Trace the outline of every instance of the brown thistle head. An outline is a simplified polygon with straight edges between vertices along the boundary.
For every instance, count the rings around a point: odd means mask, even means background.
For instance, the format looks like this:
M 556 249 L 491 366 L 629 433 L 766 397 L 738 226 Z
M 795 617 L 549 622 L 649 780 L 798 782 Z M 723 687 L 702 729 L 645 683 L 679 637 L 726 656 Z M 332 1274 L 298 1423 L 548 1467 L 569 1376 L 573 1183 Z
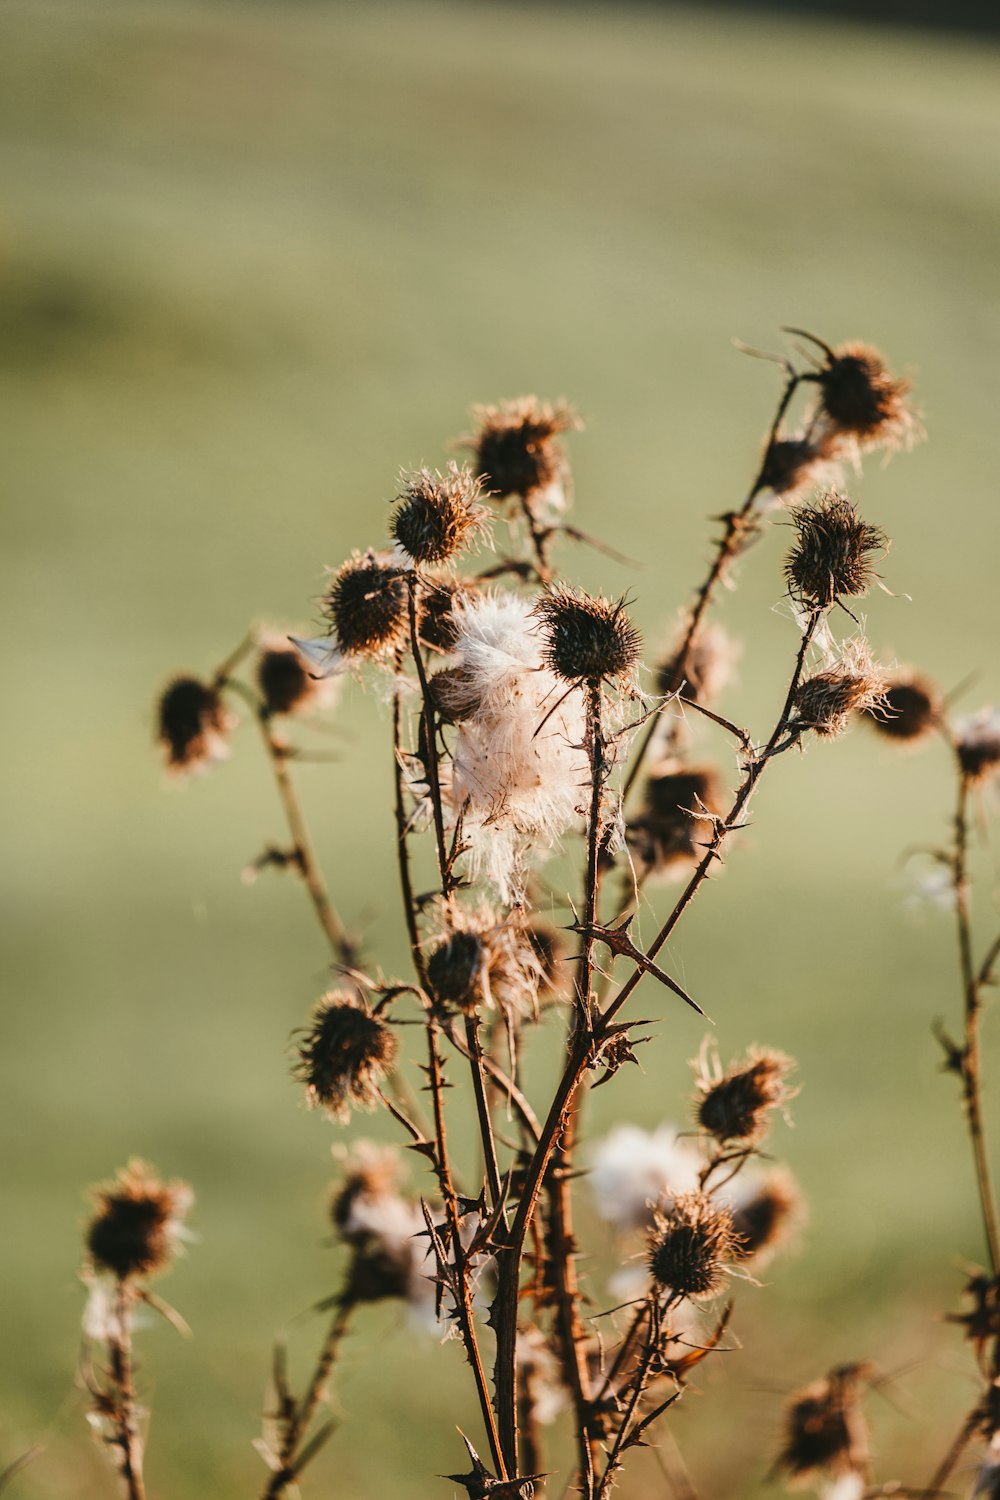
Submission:
M 625 600 L 614 602 L 602 596 L 593 596 L 557 584 L 543 595 L 533 610 L 540 622 L 543 662 L 562 680 L 571 683 L 596 682 L 606 679 L 625 683 L 632 678 L 641 650 L 641 635 L 625 613 Z
M 671 762 L 653 771 L 646 784 L 644 805 L 638 816 L 627 827 L 627 840 L 635 858 L 641 861 L 651 874 L 669 875 L 698 862 L 704 855 L 712 833 L 712 818 L 721 816 L 724 810 L 722 780 L 713 767 L 706 765 L 678 765 Z
M 769 1257 L 789 1240 L 804 1217 L 804 1206 L 796 1183 L 786 1168 L 776 1167 L 765 1174 L 733 1208 L 734 1229 L 741 1240 L 735 1255 L 740 1262 L 758 1261 Z
M 498 922 L 485 907 L 477 912 L 453 911 L 448 928 L 430 950 L 426 964 L 427 981 L 433 997 L 440 1006 L 471 1014 L 480 1006 L 497 1007 L 508 1013 L 537 1016 L 539 990 L 545 979 L 543 962 L 531 932 L 513 920 Z
M 846 730 L 854 713 L 868 713 L 881 705 L 884 691 L 884 678 L 872 659 L 870 651 L 865 642 L 859 638 L 843 646 L 841 659 L 829 667 L 808 677 L 798 688 L 794 702 L 797 731 L 811 730 L 823 737 L 834 737 Z
M 310 1025 L 298 1035 L 294 1075 L 304 1086 L 309 1107 L 324 1109 L 330 1118 L 340 1123 L 348 1122 L 351 1107 L 373 1109 L 379 1100 L 379 1085 L 393 1069 L 398 1048 L 397 1038 L 390 1028 L 356 994 L 334 990 L 322 998 L 315 1007 Z
M 406 643 L 408 632 L 408 612 L 407 587 L 403 571 L 387 557 L 370 550 L 363 554 L 356 553 L 334 572 L 322 604 L 323 611 L 329 620 L 338 649 L 346 656 L 373 657 L 387 654 Z
M 934 733 L 941 723 L 942 699 L 936 684 L 925 675 L 914 673 L 896 674 L 884 684 L 882 700 L 865 712 L 866 719 L 879 734 L 901 746 L 921 743 Z
M 825 426 L 832 434 L 854 439 L 861 448 L 884 447 L 890 449 L 912 446 L 922 434 L 920 423 L 908 397 L 913 385 L 910 381 L 893 375 L 879 351 L 870 345 L 855 341 L 842 344 L 832 349 L 823 345 L 826 359 L 817 376 L 820 394 L 819 410 Z
M 698 1093 L 695 1100 L 695 1119 L 699 1126 L 721 1144 L 740 1142 L 749 1145 L 760 1140 L 767 1130 L 769 1111 L 776 1109 L 784 1110 L 795 1092 L 788 1087 L 787 1076 L 795 1064 L 788 1056 L 777 1050 L 753 1047 L 742 1060 L 735 1062 L 724 1072 L 704 1047 L 696 1063 Z
M 469 582 L 437 578 L 422 580 L 418 616 L 418 633 L 423 644 L 446 655 L 454 649 L 459 637 L 459 624 L 456 608 L 475 594 Z
M 452 560 L 476 534 L 484 530 L 487 518 L 485 507 L 480 504 L 481 482 L 468 468 L 451 463 L 445 474 L 424 467 L 406 476 L 390 526 L 390 535 L 415 563 L 439 564 Z
M 850 1473 L 866 1476 L 868 1465 L 868 1445 L 867 1426 L 861 1406 L 861 1382 L 871 1371 L 867 1364 L 857 1364 L 838 1368 L 796 1393 L 786 1408 L 783 1440 L 777 1463 L 792 1483 L 807 1483 L 822 1474 L 834 1477 Z
M 965 717 L 956 722 L 953 728 L 954 745 L 962 775 L 970 785 L 981 785 L 991 780 L 1000 768 L 1000 712 L 991 708 L 984 708 L 976 713 Z
M 113 1181 L 93 1189 L 96 1211 L 87 1228 L 85 1241 L 88 1258 L 96 1272 L 109 1272 L 122 1281 L 154 1275 L 168 1269 L 183 1236 L 183 1221 L 193 1201 L 191 1189 L 183 1182 L 162 1183 L 144 1162 L 133 1158 Z
M 659 1288 L 668 1292 L 674 1301 L 682 1298 L 701 1299 L 717 1293 L 724 1284 L 729 1264 L 737 1256 L 738 1246 L 731 1210 L 698 1191 L 676 1195 L 668 1214 L 655 1213 L 648 1248 L 648 1267 L 653 1280 Z
M 163 750 L 168 770 L 177 774 L 197 772 L 228 756 L 228 737 L 237 721 L 226 707 L 217 688 L 193 676 L 183 675 L 172 680 L 161 695 L 157 712 L 157 738 Z
M 791 514 L 797 536 L 786 557 L 784 567 L 786 582 L 791 596 L 810 608 L 826 608 L 842 597 L 857 597 L 866 594 L 877 579 L 869 554 L 886 550 L 889 541 L 881 529 L 863 521 L 850 499 L 836 492 L 828 492 L 812 502 L 796 507 Z
M 467 442 L 473 449 L 475 470 L 485 489 L 497 499 L 516 494 L 525 499 L 555 483 L 562 475 L 566 463 L 559 436 L 582 425 L 570 407 L 561 402 L 553 404 L 541 402 L 534 396 L 526 396 L 495 405 L 473 408 L 476 432 Z
M 838 473 L 836 436 L 826 431 L 818 430 L 808 435 L 774 439 L 767 448 L 760 476 L 760 490 L 768 490 L 783 500 L 792 501 L 808 490 L 830 480 Z

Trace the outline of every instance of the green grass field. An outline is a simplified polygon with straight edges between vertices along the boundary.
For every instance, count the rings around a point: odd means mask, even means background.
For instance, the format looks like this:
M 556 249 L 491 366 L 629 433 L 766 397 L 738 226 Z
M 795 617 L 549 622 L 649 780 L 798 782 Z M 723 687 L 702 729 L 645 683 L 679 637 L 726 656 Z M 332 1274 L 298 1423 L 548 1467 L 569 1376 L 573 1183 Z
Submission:
M 278 807 L 249 726 L 229 767 L 187 789 L 165 791 L 151 740 L 153 698 L 172 670 L 209 670 L 254 620 L 309 621 L 325 565 L 380 537 L 400 466 L 440 462 L 472 403 L 530 390 L 574 400 L 589 426 L 573 443 L 579 522 L 645 563 L 638 573 L 587 552 L 566 562 L 581 583 L 636 594 L 635 613 L 655 648 L 701 572 L 711 517 L 742 497 L 778 387 L 775 369 L 735 353 L 731 337 L 775 348 L 781 323 L 805 324 L 832 340 L 864 335 L 915 371 L 931 441 L 857 486 L 867 513 L 896 539 L 867 623 L 882 654 L 926 666 L 949 687 L 975 672 L 967 708 L 997 696 L 998 418 L 997 56 L 983 45 L 701 12 L 427 3 L 370 5 L 9 0 L 0 23 L 0 359 L 7 496 L 2 595 L 8 618 L 3 1111 L 0 1467 L 37 1440 L 47 1449 L 10 1492 L 43 1500 L 114 1492 L 74 1387 L 82 1293 L 76 1278 L 85 1187 L 137 1152 L 196 1186 L 198 1242 L 164 1288 L 195 1328 L 190 1345 L 160 1326 L 143 1335 L 144 1378 L 154 1398 L 148 1466 L 151 1495 L 226 1500 L 254 1494 L 261 1466 L 252 1451 L 273 1331 L 286 1326 L 303 1358 L 316 1333 L 302 1313 L 336 1284 L 322 1216 L 336 1130 L 302 1110 L 286 1071 L 287 1036 L 324 985 L 325 951 L 300 892 L 287 880 L 242 886 L 239 871 L 280 828 Z M 704 1497 L 760 1494 L 783 1392 L 838 1361 L 868 1355 L 900 1374 L 891 1406 L 872 1398 L 881 1473 L 920 1484 L 974 1390 L 957 1334 L 939 1321 L 982 1248 L 954 1081 L 940 1077 L 930 1021 L 958 1010 L 948 918 L 905 915 L 901 851 L 946 835 L 950 790 L 943 753 L 899 760 L 859 730 L 843 742 L 785 758 L 754 805 L 753 828 L 674 945 L 671 962 L 711 1013 L 724 1054 L 766 1040 L 800 1059 L 796 1128 L 778 1138 L 811 1203 L 800 1252 L 740 1296 L 739 1341 L 679 1409 L 674 1430 Z M 419 1500 L 461 1465 L 453 1426 L 476 1430 L 458 1349 L 427 1345 L 388 1307 L 372 1311 L 348 1346 L 337 1398 L 344 1420 L 307 1493 Z M 333 890 L 389 973 L 405 966 L 390 861 L 390 765 L 383 712 L 356 692 L 340 708 L 342 761 L 308 770 L 305 793 Z M 762 733 L 778 705 L 796 639 L 781 600 L 781 531 L 750 556 L 726 618 L 749 642 L 729 710 Z M 596 1095 L 590 1125 L 681 1118 L 698 1018 L 664 1009 L 666 1023 L 629 1087 Z M 664 1480 L 647 1454 L 620 1490 L 624 1500 L 661 1493 Z M 986 1036 L 994 1117 L 1000 1062 L 995 1027 Z M 979 864 L 991 867 L 989 819 Z

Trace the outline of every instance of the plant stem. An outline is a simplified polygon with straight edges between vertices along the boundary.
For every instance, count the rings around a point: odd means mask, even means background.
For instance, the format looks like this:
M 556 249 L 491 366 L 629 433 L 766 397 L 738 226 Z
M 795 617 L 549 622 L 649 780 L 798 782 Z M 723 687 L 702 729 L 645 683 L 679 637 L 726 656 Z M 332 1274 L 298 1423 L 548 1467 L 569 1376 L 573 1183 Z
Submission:
M 108 1338 L 112 1378 L 117 1389 L 116 1414 L 116 1442 L 121 1454 L 121 1473 L 129 1500 L 145 1500 L 146 1493 L 142 1468 L 142 1447 L 138 1432 L 129 1313 L 130 1294 L 124 1280 L 119 1279 L 116 1286 L 115 1303 L 115 1332 Z
M 302 1441 L 326 1395 L 329 1377 L 333 1367 L 354 1306 L 352 1301 L 346 1299 L 339 1302 L 332 1319 L 307 1390 L 302 1401 L 286 1426 L 278 1456 L 281 1467 L 271 1475 L 262 1495 L 262 1500 L 277 1500 L 297 1478 L 297 1462 Z

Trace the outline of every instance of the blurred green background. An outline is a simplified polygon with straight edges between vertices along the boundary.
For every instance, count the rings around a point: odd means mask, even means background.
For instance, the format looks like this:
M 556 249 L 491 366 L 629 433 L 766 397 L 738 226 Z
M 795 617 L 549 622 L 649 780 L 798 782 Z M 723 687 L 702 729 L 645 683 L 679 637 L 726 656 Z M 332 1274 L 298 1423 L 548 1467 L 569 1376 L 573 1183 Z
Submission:
M 176 1500 L 253 1495 L 261 1470 L 253 1450 L 273 1331 L 289 1325 L 300 1357 L 319 1334 L 302 1312 L 337 1284 L 322 1215 L 336 1130 L 303 1110 L 286 1073 L 287 1036 L 324 986 L 326 953 L 301 894 L 287 879 L 242 886 L 239 871 L 281 828 L 277 803 L 250 726 L 227 767 L 192 786 L 166 791 L 152 744 L 152 701 L 173 670 L 209 671 L 253 621 L 314 618 L 323 566 L 380 537 L 400 466 L 441 462 L 473 403 L 531 390 L 575 401 L 589 430 L 572 441 L 579 522 L 645 562 L 638 573 L 583 551 L 564 560 L 579 582 L 634 594 L 652 649 L 664 641 L 705 560 L 710 517 L 742 497 L 777 390 L 778 372 L 733 351 L 732 336 L 773 349 L 782 323 L 872 340 L 916 375 L 931 441 L 867 475 L 855 493 L 896 540 L 867 620 L 878 649 L 954 684 L 976 672 L 968 708 L 999 693 L 996 368 L 1000 351 L 997 55 L 986 43 L 700 11 L 472 4 L 254 4 L 8 0 L 0 24 L 0 366 L 7 493 L 2 591 L 8 636 L 5 857 L 0 1467 L 36 1440 L 47 1449 L 11 1491 L 44 1499 L 114 1491 L 73 1389 L 82 1293 L 76 1278 L 85 1189 L 135 1152 L 195 1184 L 199 1240 L 164 1288 L 195 1328 L 190 1345 L 161 1325 L 142 1336 L 143 1379 L 153 1398 L 149 1490 Z M 957 1333 L 940 1322 L 982 1246 L 954 1082 L 938 1076 L 930 1020 L 958 1011 L 948 916 L 907 916 L 901 851 L 945 836 L 951 791 L 943 753 L 899 759 L 861 730 L 780 763 L 754 805 L 753 827 L 672 948 L 672 964 L 712 1014 L 724 1056 L 760 1039 L 800 1059 L 796 1127 L 777 1136 L 811 1203 L 800 1251 L 739 1296 L 739 1351 L 720 1359 L 678 1411 L 674 1429 L 703 1496 L 762 1494 L 783 1394 L 834 1362 L 868 1355 L 893 1371 L 892 1406 L 872 1396 L 880 1474 L 921 1484 L 975 1390 Z M 458 1349 L 420 1341 L 396 1308 L 371 1309 L 348 1345 L 337 1395 L 344 1425 L 312 1474 L 308 1494 L 446 1495 L 437 1474 L 461 1467 L 454 1424 L 477 1431 Z M 405 971 L 393 888 L 386 715 L 371 692 L 344 696 L 340 763 L 304 773 L 307 800 L 334 893 L 388 973 Z M 779 529 L 750 556 L 725 615 L 748 644 L 728 709 L 762 733 L 773 719 L 796 639 L 781 598 Z M 638 1075 L 595 1096 L 590 1125 L 682 1119 L 699 1019 L 647 992 L 642 1012 L 667 1018 Z M 626 1499 L 665 1490 L 649 1453 L 620 1488 Z M 986 1035 L 993 1118 L 1000 1064 L 994 1026 Z M 992 862 L 987 816 L 978 861 L 988 883 Z M 732 763 L 726 743 L 703 734 L 704 749 Z

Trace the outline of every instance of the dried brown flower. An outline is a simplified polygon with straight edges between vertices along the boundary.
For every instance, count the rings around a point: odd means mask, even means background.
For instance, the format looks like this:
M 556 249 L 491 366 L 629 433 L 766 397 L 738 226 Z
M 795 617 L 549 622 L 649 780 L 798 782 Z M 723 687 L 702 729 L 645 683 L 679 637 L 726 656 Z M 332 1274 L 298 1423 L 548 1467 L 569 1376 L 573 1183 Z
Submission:
M 166 1270 L 176 1252 L 183 1230 L 183 1220 L 193 1201 L 191 1189 L 183 1182 L 162 1183 L 146 1163 L 133 1158 L 113 1181 L 92 1190 L 97 1212 L 86 1230 L 86 1248 L 95 1271 L 111 1273 L 122 1281 L 135 1277 L 147 1277 Z
M 794 1180 L 786 1168 L 778 1167 L 770 1171 L 743 1196 L 739 1197 L 732 1209 L 734 1229 L 741 1240 L 735 1255 L 739 1261 L 756 1261 L 769 1256 L 785 1243 L 803 1217 L 804 1210 L 800 1193 Z M 742 1186 L 742 1175 L 734 1186 Z
M 811 730 L 823 737 L 834 737 L 847 729 L 852 714 L 869 712 L 882 704 L 884 679 L 873 661 L 867 645 L 859 638 L 843 646 L 841 659 L 828 668 L 812 675 L 801 684 L 795 696 L 796 726 L 798 730 Z
M 699 1191 L 678 1194 L 666 1216 L 656 1212 L 649 1242 L 648 1264 L 651 1275 L 658 1286 L 671 1292 L 674 1298 L 688 1297 L 698 1299 L 710 1296 L 719 1291 L 724 1282 L 727 1270 L 727 1262 L 735 1258 L 738 1248 L 731 1211 Z
M 743 1060 L 731 1064 L 728 1070 L 722 1072 L 717 1056 L 711 1056 L 705 1047 L 696 1062 L 698 1094 L 695 1103 L 695 1118 L 700 1127 L 721 1143 L 738 1142 L 749 1144 L 759 1140 L 767 1130 L 767 1113 L 773 1109 L 784 1109 L 793 1094 L 787 1086 L 787 1075 L 794 1066 L 793 1060 L 780 1051 L 752 1047 Z
M 227 738 L 237 720 L 226 707 L 217 688 L 191 676 L 179 676 L 170 682 L 160 699 L 158 707 L 158 739 L 164 751 L 168 768 L 174 773 L 192 773 L 227 757 L 229 753 Z
M 978 1360 L 982 1360 L 987 1344 L 1000 1337 L 1000 1277 L 992 1278 L 982 1273 L 976 1273 L 969 1277 L 964 1290 L 969 1306 L 965 1314 L 949 1314 L 947 1320 L 965 1327 L 967 1339 L 973 1344 Z
M 820 389 L 820 411 L 830 431 L 854 439 L 862 449 L 883 446 L 889 448 L 910 447 L 922 435 L 919 420 L 907 399 L 912 384 L 908 379 L 894 377 L 878 349 L 860 342 L 847 342 L 833 349 L 821 344 L 827 358 L 817 377 Z
M 802 436 L 776 439 L 768 446 L 760 475 L 760 490 L 768 490 L 785 501 L 796 499 L 809 489 L 834 479 L 839 474 L 839 466 L 836 462 L 836 437 L 828 432 L 816 431 L 807 436 Z
M 544 980 L 543 963 L 530 931 L 514 921 L 498 922 L 485 908 L 478 912 L 453 912 L 448 930 L 429 952 L 426 968 L 428 984 L 437 1003 L 469 1013 L 481 1005 L 498 1007 L 515 1014 L 537 1016 L 539 989 Z
M 459 632 L 459 625 L 456 607 L 473 596 L 474 590 L 466 581 L 460 582 L 447 579 L 424 579 L 419 599 L 418 632 L 423 644 L 443 653 L 451 652 L 457 643 Z
M 717 772 L 710 766 L 677 766 L 672 761 L 653 771 L 646 784 L 644 805 L 638 817 L 628 824 L 626 836 L 634 857 L 647 867 L 650 874 L 670 875 L 688 867 L 703 857 L 712 832 L 711 818 L 722 816 L 724 810 L 722 784 Z
M 941 721 L 942 700 L 936 684 L 928 677 L 914 673 L 894 676 L 885 683 L 881 702 L 866 710 L 865 717 L 881 735 L 898 743 L 911 745 L 924 740 L 936 730 Z
M 796 539 L 785 560 L 786 583 L 793 597 L 809 607 L 827 607 L 843 596 L 857 597 L 866 594 L 877 578 L 868 554 L 885 549 L 889 541 L 882 530 L 863 521 L 849 498 L 836 492 L 829 492 L 810 503 L 799 506 L 791 514 L 797 534 Z
M 513 494 L 526 498 L 554 484 L 563 474 L 565 460 L 558 438 L 561 433 L 578 428 L 583 424 L 565 403 L 543 403 L 532 395 L 490 406 L 474 408 L 473 413 L 477 426 L 475 435 L 465 441 L 473 448 L 476 472 L 489 492 L 500 499 Z
M 558 584 L 541 597 L 533 611 L 541 623 L 544 663 L 559 677 L 568 682 L 595 682 L 607 678 L 623 681 L 632 677 L 641 649 L 641 635 L 625 613 L 625 600 L 613 602 L 602 596 L 591 596 Z
M 322 1107 L 333 1120 L 346 1124 L 352 1107 L 371 1109 L 379 1102 L 378 1085 L 393 1069 L 398 1047 L 396 1035 L 355 994 L 334 990 L 322 998 L 315 1007 L 309 1028 L 302 1032 L 297 1045 L 298 1056 L 293 1070 L 296 1078 L 305 1085 L 307 1101 L 311 1107 Z
M 406 641 L 408 630 L 407 587 L 403 571 L 386 557 L 370 550 L 364 554 L 355 554 L 336 571 L 323 601 L 323 609 L 331 624 L 337 647 L 347 656 L 377 656 L 391 652 Z
M 807 1483 L 823 1472 L 834 1476 L 852 1473 L 865 1477 L 868 1465 L 868 1443 L 867 1428 L 860 1400 L 860 1382 L 870 1371 L 866 1364 L 856 1364 L 839 1368 L 795 1394 L 786 1409 L 783 1445 L 777 1460 L 777 1467 L 784 1469 L 792 1482 Z
M 989 780 L 1000 768 L 1000 713 L 991 708 L 985 708 L 956 722 L 953 730 L 955 747 L 962 773 L 970 784 L 982 784 Z
M 466 467 L 460 468 L 452 462 L 445 474 L 423 467 L 406 477 L 396 510 L 390 523 L 390 535 L 416 563 L 439 564 L 452 559 L 474 535 L 485 528 L 487 512 L 479 502 L 482 482 Z

